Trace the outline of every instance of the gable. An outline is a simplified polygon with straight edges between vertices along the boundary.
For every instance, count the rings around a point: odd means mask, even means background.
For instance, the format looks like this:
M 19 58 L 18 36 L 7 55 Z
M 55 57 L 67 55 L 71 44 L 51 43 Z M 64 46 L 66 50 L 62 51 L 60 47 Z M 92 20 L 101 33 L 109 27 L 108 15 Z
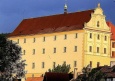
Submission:
M 106 17 L 103 13 L 103 11 L 101 7 L 100 8 L 100 4 L 98 4 L 98 7 L 93 11 L 95 12 L 91 14 L 91 18 L 88 23 L 85 23 L 85 28 L 91 29 L 95 30 L 104 31 L 110 32 L 110 29 L 107 24 L 106 21 L 105 17 Z

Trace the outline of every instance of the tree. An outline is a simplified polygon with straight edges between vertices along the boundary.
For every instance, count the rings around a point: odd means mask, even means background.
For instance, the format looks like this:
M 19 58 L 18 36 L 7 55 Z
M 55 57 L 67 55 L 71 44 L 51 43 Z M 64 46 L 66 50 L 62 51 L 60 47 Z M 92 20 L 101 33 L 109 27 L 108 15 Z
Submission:
M 85 67 L 81 70 L 83 70 L 82 78 L 81 75 L 78 76 L 76 81 L 105 81 L 105 79 L 104 79 L 106 76 L 107 75 L 100 70 L 96 68 L 91 69 L 93 70 L 86 68 L 88 67 Z
M 53 72 L 62 73 L 69 73 L 70 69 L 70 65 L 66 65 L 66 63 L 64 63 L 61 65 L 58 64 L 58 66 L 52 69 L 49 69 L 49 72 Z
M 12 81 L 12 80 L 14 77 L 17 78 L 15 77 L 19 78 L 23 77 L 25 73 L 24 69 L 25 65 L 25 61 L 21 59 L 21 47 L 20 47 L 15 43 L 7 39 L 4 34 L 0 34 L 0 78 L 1 80 L 0 81 L 2 80 L 3 81 Z
M 104 79 L 106 76 L 106 74 L 101 71 L 94 68 L 95 69 L 92 69 L 88 76 L 88 81 L 100 81 L 104 80 Z

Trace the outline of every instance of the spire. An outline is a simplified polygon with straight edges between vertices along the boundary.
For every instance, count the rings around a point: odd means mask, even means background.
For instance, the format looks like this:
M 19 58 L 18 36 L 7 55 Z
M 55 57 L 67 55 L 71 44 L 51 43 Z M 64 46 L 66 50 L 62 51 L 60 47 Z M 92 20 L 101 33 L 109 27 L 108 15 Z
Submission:
M 100 7 L 100 3 L 98 3 L 98 9 Z
M 64 10 L 64 14 L 67 14 L 67 7 L 66 0 L 65 1 Z

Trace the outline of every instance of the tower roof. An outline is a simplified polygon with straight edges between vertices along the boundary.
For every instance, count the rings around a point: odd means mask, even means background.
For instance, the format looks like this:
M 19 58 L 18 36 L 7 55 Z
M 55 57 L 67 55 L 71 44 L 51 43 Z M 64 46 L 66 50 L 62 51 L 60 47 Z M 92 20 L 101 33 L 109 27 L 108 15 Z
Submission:
M 93 8 L 92 10 L 88 10 L 84 11 L 71 13 L 65 14 L 60 14 L 48 16 L 33 18 L 28 19 L 24 19 L 18 26 L 10 35 L 11 36 L 27 35 L 32 34 L 40 34 L 49 33 L 60 32 L 74 30 L 79 29 L 83 29 L 84 25 L 84 23 L 89 21 L 91 17 L 91 12 L 92 14 L 94 12 Z

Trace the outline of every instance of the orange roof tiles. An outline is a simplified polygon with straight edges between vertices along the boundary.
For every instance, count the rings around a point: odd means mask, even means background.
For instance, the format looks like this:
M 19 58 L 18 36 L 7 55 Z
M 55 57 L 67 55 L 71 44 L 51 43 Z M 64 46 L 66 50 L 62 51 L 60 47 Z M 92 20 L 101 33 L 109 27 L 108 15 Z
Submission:
M 107 24 L 111 29 L 111 34 L 112 32 L 111 39 L 114 40 L 115 40 L 115 27 L 112 23 L 108 21 Z
M 89 21 L 91 17 L 91 13 L 95 12 L 93 11 L 95 10 L 86 10 L 88 11 L 75 12 L 73 13 L 61 14 L 49 16 L 40 17 L 36 18 L 24 19 L 19 25 L 10 35 L 11 36 L 25 35 L 32 34 L 40 34 L 47 33 L 58 32 L 67 31 L 79 29 L 82 29 L 84 25 L 84 23 Z
M 29 77 L 25 80 L 28 81 L 43 81 L 43 77 Z

